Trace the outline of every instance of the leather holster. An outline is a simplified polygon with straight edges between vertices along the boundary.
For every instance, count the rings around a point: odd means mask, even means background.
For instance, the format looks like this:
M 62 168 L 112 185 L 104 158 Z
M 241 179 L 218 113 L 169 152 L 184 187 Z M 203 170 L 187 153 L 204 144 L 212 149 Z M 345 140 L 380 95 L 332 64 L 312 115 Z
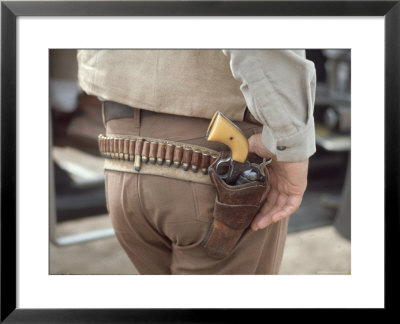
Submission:
M 208 170 L 211 180 L 215 184 L 217 193 L 214 207 L 213 220 L 207 235 L 203 242 L 203 246 L 209 256 L 217 259 L 221 259 L 230 255 L 245 231 L 249 226 L 257 213 L 262 204 L 263 195 L 266 191 L 269 184 L 269 176 L 268 169 L 264 166 L 265 174 L 265 179 L 262 183 L 258 181 L 233 186 L 226 184 L 226 182 L 218 177 L 215 168 L 217 161 L 225 155 L 224 154 L 211 165 Z

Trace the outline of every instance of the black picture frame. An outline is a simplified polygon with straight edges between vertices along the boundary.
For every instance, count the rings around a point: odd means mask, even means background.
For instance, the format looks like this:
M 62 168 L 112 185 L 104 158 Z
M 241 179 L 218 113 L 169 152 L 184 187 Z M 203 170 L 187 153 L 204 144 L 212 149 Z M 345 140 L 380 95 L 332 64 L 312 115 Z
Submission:
M 136 309 L 16 309 L 16 213 L 17 209 L 16 184 L 17 177 L 16 172 L 16 115 L 16 39 L 17 35 L 16 21 L 19 16 L 383 16 L 385 20 L 385 248 L 385 310 L 396 306 L 388 297 L 398 282 L 398 275 L 388 264 L 393 257 L 397 258 L 398 254 L 395 250 L 399 243 L 393 244 L 391 240 L 398 236 L 399 228 L 399 150 L 400 67 L 400 0 L 396 1 L 231 1 L 156 1 L 112 2 L 106 1 L 96 2 L 61 2 L 57 1 L 25 2 L 2 1 L 1 6 L 1 320 L 5 323 L 80 323 L 99 322 L 106 323 L 149 322 L 173 322 L 177 323 L 208 322 L 225 322 L 230 319 L 234 321 L 237 312 L 255 312 L 254 316 L 263 316 L 263 310 L 205 310 Z

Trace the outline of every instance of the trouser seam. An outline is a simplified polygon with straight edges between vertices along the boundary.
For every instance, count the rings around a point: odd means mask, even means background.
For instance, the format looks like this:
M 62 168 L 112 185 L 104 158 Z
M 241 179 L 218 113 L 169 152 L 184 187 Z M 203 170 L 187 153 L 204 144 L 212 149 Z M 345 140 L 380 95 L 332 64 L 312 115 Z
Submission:
M 141 195 L 142 188 L 140 184 L 140 179 L 141 175 L 139 173 L 136 178 L 136 186 L 138 189 L 138 197 L 141 213 L 144 215 L 148 222 L 150 222 L 153 227 L 154 227 L 154 224 L 151 223 L 147 213 L 143 205 L 142 198 L 142 193 Z
M 276 239 L 277 245 L 276 243 L 276 247 L 274 250 L 274 254 L 272 260 L 272 273 L 276 274 L 277 270 L 278 266 L 277 268 L 276 262 L 277 252 L 280 247 L 280 242 L 279 240 L 281 236 L 281 229 L 283 221 L 281 220 L 280 220 L 277 225 L 279 225 L 278 229 L 277 230 L 278 234 Z
M 144 216 L 146 220 L 153 229 L 155 231 L 162 237 L 163 237 L 168 240 L 172 243 L 172 241 L 168 236 L 161 232 L 154 222 L 152 222 L 150 217 L 146 210 L 146 209 L 143 204 L 141 191 L 142 193 L 142 187 L 140 181 L 142 175 L 140 174 L 138 174 L 137 179 L 137 183 L 136 185 L 138 189 L 138 198 L 141 212 Z M 166 246 L 169 248 L 171 247 Z
M 271 230 L 270 227 L 266 227 L 268 228 L 265 228 L 266 234 L 265 232 L 263 244 L 263 248 L 261 249 L 260 250 L 257 260 L 255 270 L 255 272 L 257 272 L 260 264 L 260 261 L 262 257 L 265 247 L 265 242 L 270 234 Z

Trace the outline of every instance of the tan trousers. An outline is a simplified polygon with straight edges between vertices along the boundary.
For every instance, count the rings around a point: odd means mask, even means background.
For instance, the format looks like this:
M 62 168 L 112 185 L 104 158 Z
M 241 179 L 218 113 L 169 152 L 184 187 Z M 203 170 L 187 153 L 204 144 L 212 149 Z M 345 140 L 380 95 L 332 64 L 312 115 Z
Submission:
M 249 229 L 244 234 L 230 256 L 220 260 L 213 259 L 206 255 L 201 244 L 210 226 L 216 193 L 213 185 L 203 184 L 160 176 L 105 170 L 107 205 L 114 229 L 119 242 L 140 274 L 277 274 L 282 258 L 287 229 L 287 219 L 255 232 Z M 141 111 L 141 121 L 127 118 L 112 120 L 106 123 L 107 134 L 120 135 L 139 135 L 145 137 L 164 139 L 199 145 L 217 150 L 227 150 L 222 144 L 207 142 L 205 136 L 209 121 L 205 119 L 184 117 Z M 261 131 L 259 126 L 245 122 L 237 123 L 247 137 Z

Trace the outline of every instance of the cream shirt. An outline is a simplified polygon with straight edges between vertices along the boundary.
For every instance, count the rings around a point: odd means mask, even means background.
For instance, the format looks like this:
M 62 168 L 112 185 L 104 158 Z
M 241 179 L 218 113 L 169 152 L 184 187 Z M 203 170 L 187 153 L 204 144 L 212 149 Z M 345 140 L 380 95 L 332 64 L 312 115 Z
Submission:
M 243 120 L 246 105 L 253 115 L 263 125 L 262 142 L 281 161 L 300 161 L 306 159 L 315 152 L 315 135 L 313 114 L 316 80 L 314 64 L 305 59 L 305 50 L 83 50 L 78 52 L 78 76 L 81 87 L 87 93 L 134 107 L 165 113 L 206 118 L 211 118 L 216 110 L 220 110 L 233 120 Z
M 316 74 L 314 63 L 305 59 L 305 50 L 225 50 L 223 51 L 230 59 L 230 65 L 233 76 L 242 83 L 240 88 L 245 98 L 248 107 L 254 117 L 263 124 L 262 142 L 272 153 L 276 154 L 279 161 L 287 161 L 291 162 L 305 160 L 316 152 L 315 137 L 315 130 L 313 114 L 315 98 Z

